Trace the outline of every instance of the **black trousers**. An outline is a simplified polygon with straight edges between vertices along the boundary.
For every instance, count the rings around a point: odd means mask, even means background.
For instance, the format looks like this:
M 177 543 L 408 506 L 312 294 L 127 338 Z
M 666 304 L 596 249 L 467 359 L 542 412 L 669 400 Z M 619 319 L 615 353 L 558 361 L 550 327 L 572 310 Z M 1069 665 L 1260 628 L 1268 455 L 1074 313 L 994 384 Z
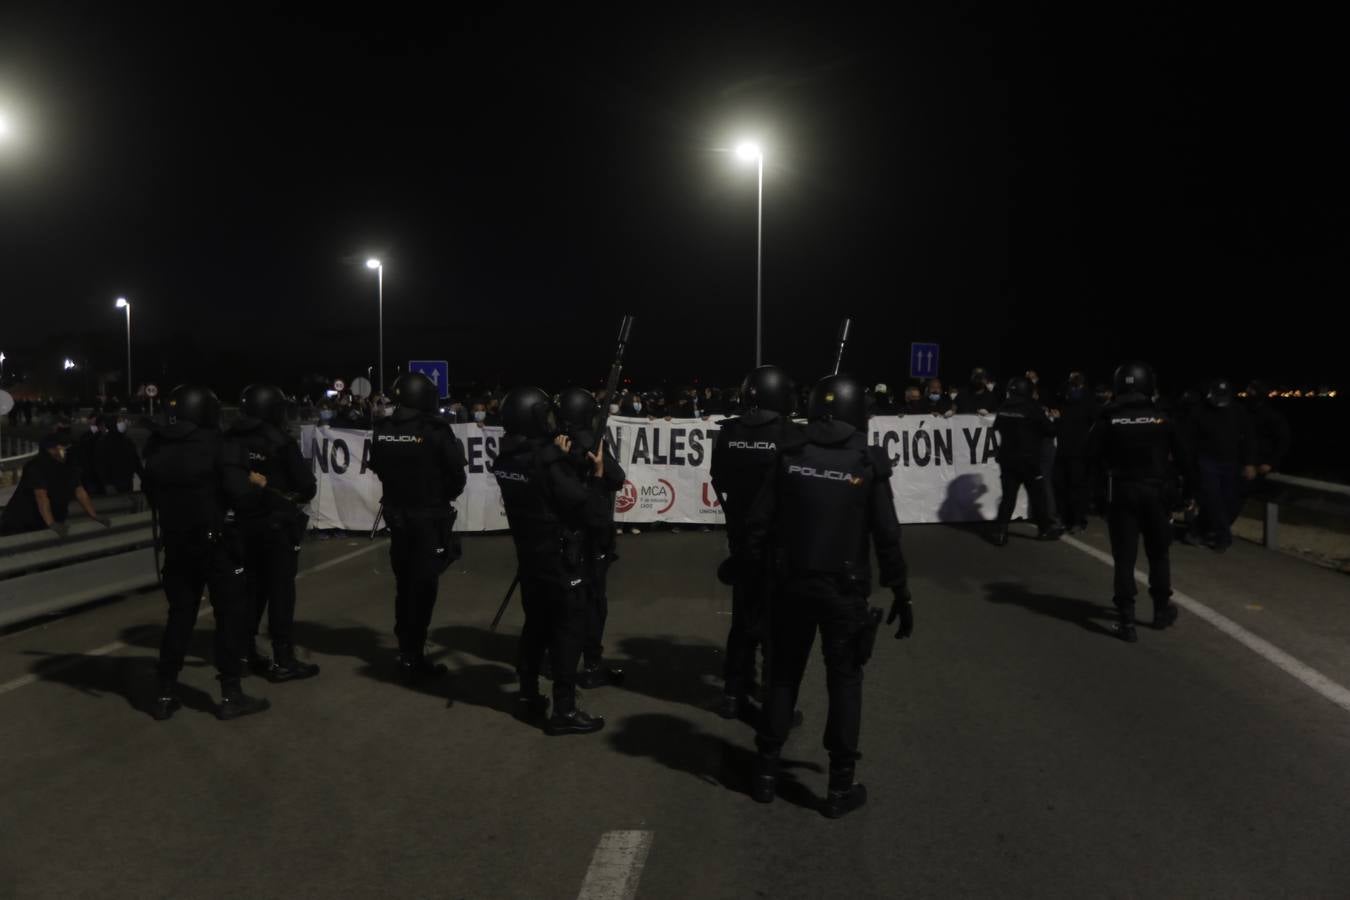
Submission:
M 1201 458 L 1199 462 L 1201 523 L 1207 537 L 1217 544 L 1225 547 L 1233 544 L 1231 526 L 1241 512 L 1242 494 L 1239 486 L 1241 467 L 1235 463 L 1223 462 L 1208 458 Z
M 823 743 L 834 768 L 852 766 L 859 757 L 863 668 L 859 662 L 858 643 L 861 632 L 868 626 L 868 606 L 865 597 L 841 589 L 838 578 L 814 576 L 779 582 L 774 588 L 770 628 L 773 656 L 767 700 L 757 736 L 757 746 L 762 754 L 776 756 L 786 741 L 791 727 L 801 682 L 817 631 L 821 633 L 829 703 Z
M 237 535 L 232 534 L 212 540 L 203 535 L 189 537 L 165 535 L 163 548 L 164 554 L 163 585 L 168 602 L 168 619 L 161 643 L 158 671 L 161 682 L 175 682 L 183 666 L 197 620 L 200 601 L 204 590 L 208 590 L 215 619 L 214 662 L 223 687 L 238 687 L 242 671 L 241 658 L 246 652 L 244 645 L 249 625 L 243 554 Z
M 241 521 L 240 528 L 244 548 L 247 592 L 251 610 L 251 638 L 256 639 L 264 616 L 267 615 L 269 636 L 274 647 L 293 644 L 296 591 L 295 582 L 298 566 L 299 547 L 289 532 L 273 519 L 258 519 Z
M 756 680 L 756 652 L 762 645 L 765 649 L 767 670 L 768 644 L 766 640 L 768 604 L 772 588 L 772 579 L 760 572 L 739 578 L 732 587 L 732 620 L 726 643 L 726 656 L 724 668 L 724 691 L 726 695 L 742 696 L 753 691 Z
M 1025 461 L 1013 460 L 1005 462 L 1000 461 L 1000 478 L 1002 494 L 997 519 L 998 526 L 1005 529 L 1011 520 L 1016 504 L 1019 490 L 1025 486 L 1028 494 L 1029 506 L 1029 516 L 1043 533 L 1053 525 L 1052 502 L 1049 495 L 1050 484 L 1043 478 L 1040 460 Z
M 549 654 L 552 677 L 554 711 L 565 714 L 575 709 L 576 675 L 585 635 L 589 603 L 584 583 L 569 588 L 538 579 L 522 577 L 520 584 L 522 603 L 525 618 L 521 633 L 517 669 L 523 693 L 537 692 L 538 680 L 545 653 Z
M 604 649 L 603 640 L 608 612 L 607 578 L 611 560 L 610 554 L 601 552 L 591 560 L 589 584 L 587 594 L 585 631 L 582 651 L 586 664 L 598 664 L 603 657 Z
M 1086 523 L 1090 506 L 1091 484 L 1088 463 L 1085 458 L 1057 456 L 1055 462 L 1054 477 L 1054 487 L 1061 519 L 1065 524 L 1082 525 Z
M 446 537 L 444 532 L 450 525 L 437 519 L 413 517 L 386 511 L 386 519 L 390 527 L 390 558 L 396 581 L 395 614 L 395 630 L 401 655 L 406 662 L 423 658 L 430 623 L 437 599 L 439 578 L 446 566 Z
M 1139 540 L 1142 535 L 1149 566 L 1149 593 L 1153 599 L 1155 612 L 1168 606 L 1171 595 L 1169 548 L 1171 540 L 1171 525 L 1162 485 L 1142 482 L 1113 480 L 1110 491 L 1110 504 L 1107 517 L 1114 567 L 1114 602 L 1118 608 L 1132 619 L 1137 591 L 1134 576 Z

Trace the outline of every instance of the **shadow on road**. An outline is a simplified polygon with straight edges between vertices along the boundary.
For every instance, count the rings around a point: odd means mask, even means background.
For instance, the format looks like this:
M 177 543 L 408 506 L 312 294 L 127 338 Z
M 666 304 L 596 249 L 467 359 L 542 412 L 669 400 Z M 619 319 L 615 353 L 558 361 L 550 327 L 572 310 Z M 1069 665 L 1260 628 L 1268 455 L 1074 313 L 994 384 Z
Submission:
M 985 584 L 986 600 L 994 604 L 1020 606 L 1035 613 L 1075 624 L 1089 631 L 1116 639 L 1117 635 L 1108 623 L 1115 623 L 1117 619 L 1115 607 L 1100 605 L 1084 599 L 1032 592 L 1022 584 L 1007 582 Z
M 625 717 L 608 736 L 608 742 L 616 750 L 629 756 L 650 758 L 674 770 L 692 775 L 709 785 L 719 786 L 736 793 L 749 795 L 751 772 L 756 752 L 751 747 L 738 745 L 720 736 L 702 731 L 686 719 L 666 714 L 649 713 Z M 824 768 L 818 764 L 784 759 L 780 764 L 779 798 L 800 807 L 817 809 L 822 800 L 796 777 L 794 769 L 822 773 Z

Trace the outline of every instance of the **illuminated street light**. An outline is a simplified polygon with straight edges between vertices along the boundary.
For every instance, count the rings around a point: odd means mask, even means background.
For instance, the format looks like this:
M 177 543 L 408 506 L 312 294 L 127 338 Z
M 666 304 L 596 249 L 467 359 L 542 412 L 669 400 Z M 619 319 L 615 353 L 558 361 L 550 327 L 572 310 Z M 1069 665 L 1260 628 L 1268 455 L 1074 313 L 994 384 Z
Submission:
M 756 335 L 755 364 L 757 368 L 762 364 L 762 279 L 763 235 L 763 173 L 764 159 L 762 150 L 758 143 L 751 141 L 743 141 L 736 147 L 736 154 L 742 161 L 756 162 L 758 173 L 756 297 Z

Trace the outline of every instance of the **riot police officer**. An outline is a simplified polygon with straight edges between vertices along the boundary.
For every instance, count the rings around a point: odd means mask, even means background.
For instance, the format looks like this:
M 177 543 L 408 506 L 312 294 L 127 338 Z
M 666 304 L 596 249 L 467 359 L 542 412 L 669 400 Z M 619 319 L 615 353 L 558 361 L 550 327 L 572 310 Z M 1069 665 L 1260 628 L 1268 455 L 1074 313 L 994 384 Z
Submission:
M 316 495 L 316 479 L 302 456 L 298 443 L 285 431 L 285 394 L 276 386 L 258 384 L 247 386 L 241 397 L 241 417 L 227 430 L 227 437 L 240 445 L 251 470 L 262 475 L 267 483 L 255 501 L 236 510 L 244 544 L 248 594 L 251 606 L 251 625 L 248 662 L 250 669 L 275 683 L 312 677 L 319 673 L 319 666 L 297 660 L 294 645 L 295 585 L 300 547 L 309 519 L 300 507 Z M 268 614 L 268 629 L 273 651 L 270 659 L 257 650 L 257 637 L 264 613 Z
M 830 701 L 824 744 L 830 755 L 829 787 L 823 813 L 835 819 L 866 803 L 866 788 L 854 782 L 861 720 L 862 667 L 870 657 L 882 611 L 867 604 L 872 584 L 869 542 L 876 548 L 882 585 L 892 589 L 893 601 L 887 622 L 899 622 L 896 638 L 909 637 L 914 625 L 898 523 L 890 486 L 890 465 L 882 452 L 866 443 L 866 396 L 861 382 L 846 374 L 823 378 L 811 392 L 808 407 L 809 422 L 801 431 L 784 435 L 774 466 L 750 513 L 747 540 L 752 560 L 773 560 L 775 575 L 771 621 L 773 656 L 768 696 L 757 739 L 758 753 L 752 792 L 757 802 L 771 802 L 775 794 L 779 753 L 788 736 L 799 686 L 817 629 L 821 632 Z
M 553 681 L 553 710 L 545 726 L 550 735 L 589 733 L 601 730 L 605 720 L 582 711 L 576 703 L 577 668 L 586 632 L 588 572 L 585 556 L 586 513 L 592 497 L 569 455 L 573 442 L 559 431 L 555 407 L 544 390 L 523 386 L 508 393 L 501 405 L 505 434 L 493 466 L 517 554 L 518 574 L 525 617 L 520 640 L 518 701 L 522 715 L 543 715 L 548 701 L 539 693 L 539 677 L 545 653 L 549 654 Z M 604 481 L 605 455 L 587 452 L 593 479 Z
M 438 592 L 439 577 L 459 555 L 459 542 L 452 530 L 456 515 L 450 503 L 462 493 L 467 482 L 465 453 L 447 423 L 435 416 L 440 393 L 430 379 L 419 373 L 405 373 L 393 387 L 394 411 L 375 425 L 369 465 L 383 483 L 382 513 L 391 535 L 390 558 L 396 581 L 395 630 L 399 646 L 401 676 L 410 683 L 447 673 L 446 666 L 425 659 L 425 643 Z
M 1027 489 L 1031 517 L 1037 522 L 1039 539 L 1056 540 L 1063 534 L 1063 529 L 1054 518 L 1050 482 L 1045 478 L 1042 464 L 1044 440 L 1054 434 L 1054 425 L 1039 401 L 1033 397 L 1033 385 L 1025 376 L 1015 376 L 1008 381 L 1005 402 L 999 406 L 995 421 L 995 428 L 999 436 L 998 458 L 1002 494 L 993 540 L 999 547 L 1007 544 L 1007 528 L 1016 504 L 1019 490 L 1023 487 Z
M 269 701 L 244 695 L 241 688 L 243 637 L 248 633 L 245 560 L 234 510 L 255 502 L 264 478 L 250 471 L 238 445 L 224 440 L 219 428 L 219 403 L 213 392 L 202 386 L 186 385 L 175 388 L 166 407 L 167 424 L 152 434 L 145 452 L 145 491 L 155 512 L 164 550 L 163 585 L 169 604 L 168 620 L 161 644 L 158 668 L 159 688 L 150 710 L 156 720 L 168 720 L 181 705 L 177 697 L 177 682 L 194 629 L 203 588 L 208 588 L 215 619 L 214 658 L 223 694 L 217 717 L 227 720 L 269 709 Z
M 1196 478 L 1189 451 L 1170 417 L 1159 410 L 1154 402 L 1155 382 L 1153 370 L 1144 363 L 1132 362 L 1121 365 L 1114 374 L 1114 401 L 1103 412 L 1090 437 L 1090 454 L 1108 474 L 1108 525 L 1114 565 L 1114 603 L 1118 611 L 1117 633 L 1124 641 L 1137 642 L 1134 611 L 1137 590 L 1134 575 L 1140 536 L 1149 562 L 1149 592 L 1153 602 L 1153 625 L 1160 629 L 1170 626 L 1177 619 L 1177 608 L 1171 600 L 1169 546 L 1172 532 L 1166 495 L 1171 466 L 1182 474 L 1184 500 L 1192 497 Z
M 602 449 L 605 455 L 602 478 L 592 477 L 593 467 L 588 457 L 599 442 L 596 432 L 598 408 L 594 395 L 584 388 L 574 387 L 561 392 L 558 402 L 559 423 L 571 443 L 570 456 L 578 467 L 588 494 L 588 501 L 584 516 L 585 536 L 584 550 L 588 572 L 588 611 L 585 636 L 582 649 L 582 668 L 578 678 L 580 686 L 587 689 L 622 682 L 623 669 L 603 663 L 603 639 L 608 611 L 607 575 L 610 565 L 617 560 L 614 530 L 615 495 L 624 486 L 625 474 L 606 442 Z
M 724 696 L 717 712 L 726 719 L 738 718 L 745 710 L 750 696 L 754 693 L 757 650 L 765 644 L 766 617 L 772 580 L 768 566 L 751 567 L 747 541 L 748 519 L 752 505 L 773 466 L 784 434 L 795 428 L 790 419 L 796 405 L 796 387 L 786 372 L 777 366 L 767 365 L 755 369 L 744 378 L 741 389 L 743 414 L 722 422 L 711 456 L 711 479 L 725 512 L 730 556 L 719 569 L 719 579 L 732 586 L 732 619 L 727 639 L 724 669 Z

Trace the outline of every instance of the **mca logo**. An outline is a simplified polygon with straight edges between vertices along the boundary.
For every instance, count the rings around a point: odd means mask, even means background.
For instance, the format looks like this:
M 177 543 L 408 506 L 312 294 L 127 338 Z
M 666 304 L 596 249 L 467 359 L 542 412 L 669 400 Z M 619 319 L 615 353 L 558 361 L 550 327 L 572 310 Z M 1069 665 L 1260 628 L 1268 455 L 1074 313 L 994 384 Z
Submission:
M 636 486 L 631 481 L 625 480 L 622 489 L 616 494 L 615 512 L 618 514 L 625 514 L 632 511 L 637 506 L 638 500 L 638 494 Z
M 652 511 L 659 515 L 665 514 L 673 508 L 676 498 L 676 493 L 672 484 L 665 479 L 658 479 L 657 484 L 643 487 L 638 490 L 639 501 L 643 510 Z
M 788 474 L 825 480 L 848 484 L 855 487 L 863 485 L 863 478 L 843 471 L 823 469 L 816 469 L 815 467 L 793 464 L 788 467 Z

